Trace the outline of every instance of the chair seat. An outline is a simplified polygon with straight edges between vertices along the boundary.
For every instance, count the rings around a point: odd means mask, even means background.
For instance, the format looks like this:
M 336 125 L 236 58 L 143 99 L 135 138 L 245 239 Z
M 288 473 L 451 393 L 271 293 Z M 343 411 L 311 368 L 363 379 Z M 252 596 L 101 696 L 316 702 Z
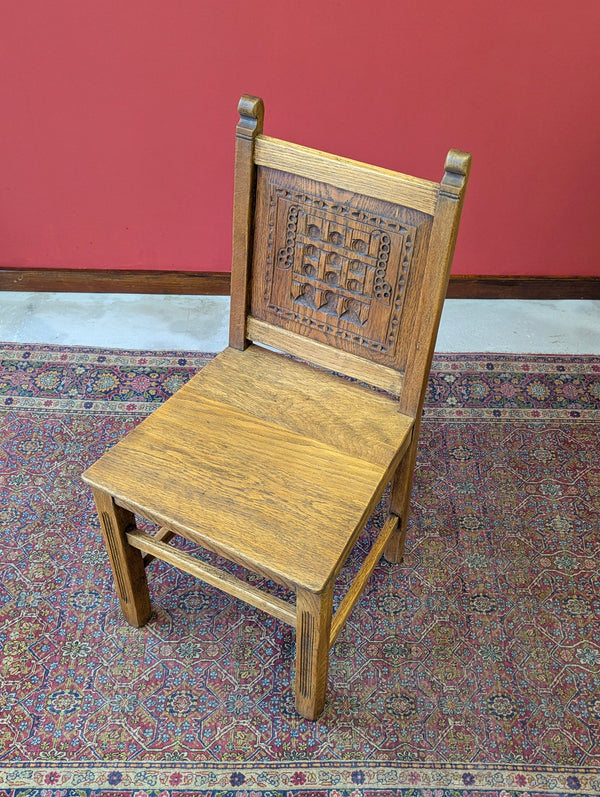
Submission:
M 84 473 L 84 479 L 91 485 L 112 495 L 118 504 L 286 586 L 320 592 L 331 577 L 340 568 L 411 439 L 414 419 L 399 413 L 396 400 L 306 364 L 255 345 L 241 351 L 229 347 Z

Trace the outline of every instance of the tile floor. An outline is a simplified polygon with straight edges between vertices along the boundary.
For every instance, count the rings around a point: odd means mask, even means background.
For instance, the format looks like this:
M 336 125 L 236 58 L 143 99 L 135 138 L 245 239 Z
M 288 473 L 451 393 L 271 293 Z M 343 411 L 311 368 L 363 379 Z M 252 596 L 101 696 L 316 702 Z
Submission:
M 131 349 L 217 351 L 227 346 L 229 298 L 221 296 L 170 296 L 154 295 L 0 292 L 0 340 L 7 342 L 45 343 Z M 600 354 L 600 301 L 455 300 L 446 300 L 436 348 L 441 352 L 482 352 Z

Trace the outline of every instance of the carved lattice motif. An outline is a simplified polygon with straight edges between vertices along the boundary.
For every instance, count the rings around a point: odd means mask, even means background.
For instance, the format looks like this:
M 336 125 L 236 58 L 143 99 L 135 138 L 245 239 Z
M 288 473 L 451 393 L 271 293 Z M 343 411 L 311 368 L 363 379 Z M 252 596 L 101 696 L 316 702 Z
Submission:
M 396 220 L 325 200 L 304 192 L 294 192 L 271 184 L 269 208 L 269 241 L 264 285 L 267 310 L 298 325 L 317 328 L 326 334 L 349 340 L 380 352 L 386 352 L 393 348 L 398 327 L 405 283 L 410 267 L 416 228 Z

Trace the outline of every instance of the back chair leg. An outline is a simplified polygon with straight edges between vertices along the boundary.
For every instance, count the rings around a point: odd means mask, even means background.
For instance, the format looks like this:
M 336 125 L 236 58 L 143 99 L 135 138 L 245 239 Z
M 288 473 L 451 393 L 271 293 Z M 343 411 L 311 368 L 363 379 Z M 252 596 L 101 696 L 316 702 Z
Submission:
M 417 449 L 416 441 L 414 441 L 396 470 L 391 483 L 389 513 L 399 516 L 399 522 L 396 530 L 390 537 L 384 550 L 384 556 L 389 562 L 398 563 L 402 561 L 408 524 L 409 511 Z
M 142 552 L 128 544 L 126 532 L 135 528 L 135 518 L 132 513 L 116 505 L 111 495 L 103 491 L 94 490 L 94 495 L 103 534 L 111 565 L 116 589 L 125 619 L 132 626 L 141 627 L 148 621 L 151 615 L 150 599 Z
M 315 720 L 324 708 L 329 662 L 330 635 L 332 612 L 333 585 L 329 585 L 322 593 L 318 594 L 303 590 L 298 590 L 296 599 L 297 615 L 296 638 L 297 642 L 295 687 L 296 691 L 296 708 L 299 714 L 310 720 Z

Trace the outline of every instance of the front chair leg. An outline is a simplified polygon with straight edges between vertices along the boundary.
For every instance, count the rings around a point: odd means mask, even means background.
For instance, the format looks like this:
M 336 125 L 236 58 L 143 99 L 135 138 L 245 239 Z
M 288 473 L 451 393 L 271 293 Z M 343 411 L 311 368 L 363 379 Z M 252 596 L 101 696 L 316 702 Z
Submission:
M 135 517 L 132 513 L 116 505 L 110 494 L 99 490 L 93 490 L 94 497 L 108 554 L 112 569 L 116 591 L 119 598 L 123 614 L 127 622 L 132 626 L 141 627 L 148 621 L 151 615 L 151 607 L 146 575 L 141 551 L 129 545 L 126 536 L 128 530 L 135 527 Z
M 330 632 L 331 627 L 333 598 L 333 585 L 328 585 L 322 593 L 318 594 L 305 590 L 298 590 L 296 602 L 297 612 L 296 638 L 297 642 L 295 687 L 296 691 L 296 711 L 307 719 L 314 720 L 321 714 L 324 706 L 329 664 Z

